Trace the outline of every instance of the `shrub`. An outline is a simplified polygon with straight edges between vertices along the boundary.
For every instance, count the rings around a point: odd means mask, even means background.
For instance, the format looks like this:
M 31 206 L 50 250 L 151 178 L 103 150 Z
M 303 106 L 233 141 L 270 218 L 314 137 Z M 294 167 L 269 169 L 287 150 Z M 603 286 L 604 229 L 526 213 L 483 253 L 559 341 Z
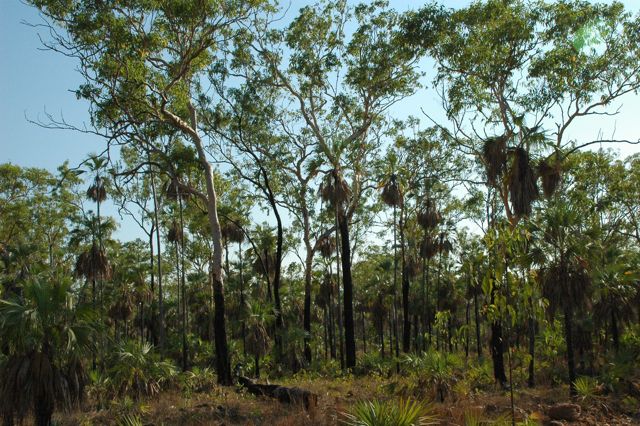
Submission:
M 438 419 L 433 413 L 432 408 L 428 405 L 416 401 L 404 400 L 398 401 L 363 401 L 356 403 L 351 412 L 342 414 L 346 418 L 341 421 L 345 424 L 353 426 L 422 426 L 438 424 Z
M 160 360 L 159 356 L 153 352 L 153 346 L 149 344 L 130 341 L 121 345 L 111 360 L 111 367 L 108 371 L 115 395 L 120 396 L 129 395 L 137 399 L 143 396 L 152 396 L 158 394 L 163 387 L 168 381 L 176 376 L 176 368 L 172 363 Z

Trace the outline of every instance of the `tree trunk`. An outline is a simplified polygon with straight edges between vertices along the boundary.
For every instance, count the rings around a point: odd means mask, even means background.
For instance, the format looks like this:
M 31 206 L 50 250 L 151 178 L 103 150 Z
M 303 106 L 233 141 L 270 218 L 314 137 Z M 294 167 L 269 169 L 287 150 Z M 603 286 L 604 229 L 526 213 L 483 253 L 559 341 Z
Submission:
M 534 363 L 535 359 L 535 320 L 532 315 L 528 320 L 529 336 L 529 340 L 528 344 L 530 359 L 528 367 L 528 387 L 532 389 L 535 385 L 535 367 Z
M 567 348 L 567 361 L 569 378 L 570 396 L 576 396 L 577 394 L 575 385 L 576 377 L 575 364 L 572 329 L 572 307 L 567 303 L 564 308 L 564 329 Z
M 160 229 L 158 217 L 159 203 L 156 190 L 155 179 L 154 173 L 151 173 L 151 185 L 154 208 L 154 218 L 156 235 L 157 263 L 158 299 L 158 308 L 159 312 L 158 323 L 158 344 L 162 353 L 164 352 L 165 334 L 165 321 L 163 300 L 162 279 L 161 250 Z
M 344 322 L 345 340 L 346 368 L 354 368 L 356 365 L 355 329 L 354 331 L 353 301 L 353 287 L 351 269 L 351 262 L 350 241 L 348 220 L 345 214 L 338 214 L 338 222 L 340 230 L 342 271 L 344 295 Z
M 503 352 L 504 344 L 502 336 L 502 326 L 501 321 L 497 320 L 491 323 L 491 351 L 493 364 L 494 376 L 495 380 L 500 383 L 501 386 L 506 387 L 507 379 L 505 370 Z
M 478 359 L 479 360 L 483 359 L 482 358 L 481 332 L 480 325 L 479 309 L 478 302 L 478 296 L 477 291 L 474 291 L 474 311 L 475 317 L 476 339 L 476 348 Z
M 304 357 L 307 365 L 311 365 L 312 358 L 310 342 L 311 336 L 311 294 L 312 276 L 313 252 L 308 245 L 305 262 L 305 277 L 304 300 L 303 326 L 305 334 L 304 339 Z M 305 234 L 307 234 L 307 230 L 305 228 Z
M 616 313 L 617 310 L 612 300 L 611 306 L 612 304 L 611 313 L 611 330 L 614 349 L 616 354 L 619 352 L 619 331 L 617 318 Z
M 409 295 L 410 285 L 406 262 L 407 264 L 404 236 L 404 228 L 405 218 L 403 205 L 401 205 L 400 214 L 400 221 L 399 225 L 400 233 L 401 257 L 402 265 L 402 298 L 403 320 L 402 349 L 404 353 L 410 352 L 410 334 L 411 324 L 409 310 Z
M 216 353 L 216 370 L 218 383 L 222 385 L 231 385 L 232 383 L 227 343 L 225 309 L 222 266 L 222 235 L 217 210 L 217 195 L 215 191 L 213 169 L 207 158 L 202 142 L 196 132 L 197 127 L 195 109 L 191 106 L 192 138 L 198 152 L 198 157 L 204 172 L 207 191 L 206 199 L 208 216 L 214 248 L 211 267 L 212 271 L 214 292 L 214 324 L 215 336 L 214 340 Z

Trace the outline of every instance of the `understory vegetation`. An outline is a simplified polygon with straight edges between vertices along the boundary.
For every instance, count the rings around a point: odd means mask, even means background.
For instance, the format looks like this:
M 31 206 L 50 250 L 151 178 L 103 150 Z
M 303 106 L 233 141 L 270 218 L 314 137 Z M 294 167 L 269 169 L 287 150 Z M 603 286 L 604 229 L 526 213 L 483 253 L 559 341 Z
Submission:
M 531 425 L 560 420 L 595 424 L 640 423 L 640 153 L 623 155 L 613 149 L 638 144 L 635 139 L 605 138 L 596 126 L 616 127 L 616 114 L 640 87 L 640 19 L 615 2 L 604 4 L 574 0 L 479 0 L 455 11 L 433 3 L 400 14 L 383 0 L 360 4 L 329 0 L 294 11 L 264 0 L 152 0 L 86 1 L 28 0 L 45 18 L 44 46 L 76 60 L 83 82 L 75 94 L 90 106 L 91 122 L 81 126 L 50 115 L 44 126 L 90 133 L 105 138 L 104 150 L 53 171 L 0 163 L 0 417 L 5 425 L 99 424 L 464 425 L 507 424 Z

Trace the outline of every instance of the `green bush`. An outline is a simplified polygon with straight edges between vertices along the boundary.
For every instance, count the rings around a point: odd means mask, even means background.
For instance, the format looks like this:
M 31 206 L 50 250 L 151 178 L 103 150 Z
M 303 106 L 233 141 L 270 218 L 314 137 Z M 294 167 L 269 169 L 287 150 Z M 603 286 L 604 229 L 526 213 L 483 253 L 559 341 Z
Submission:
M 153 346 L 147 343 L 141 344 L 137 342 L 130 341 L 121 345 L 117 350 L 110 361 L 110 366 L 108 373 L 112 386 L 113 393 L 118 396 L 128 395 L 138 399 L 143 396 L 152 396 L 158 394 L 167 383 L 176 376 L 176 368 L 172 363 L 160 360 L 159 355 L 153 352 Z
M 401 400 L 399 401 L 363 401 L 356 403 L 352 410 L 348 413 L 343 413 L 344 418 L 343 423 L 352 426 L 423 426 L 437 424 L 439 423 L 430 406 L 420 402 L 407 400 Z

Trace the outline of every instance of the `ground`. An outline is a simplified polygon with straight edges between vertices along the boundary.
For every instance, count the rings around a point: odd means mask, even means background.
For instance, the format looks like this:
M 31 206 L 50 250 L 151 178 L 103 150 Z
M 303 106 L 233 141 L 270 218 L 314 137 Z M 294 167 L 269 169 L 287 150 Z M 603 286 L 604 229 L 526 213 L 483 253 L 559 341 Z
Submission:
M 205 392 L 192 392 L 188 393 L 172 390 L 165 391 L 155 397 L 135 402 L 128 400 L 113 404 L 107 409 L 99 411 L 77 411 L 72 413 L 56 415 L 57 424 L 64 425 L 150 424 L 157 425 L 258 425 L 283 426 L 306 425 L 341 425 L 342 413 L 348 412 L 354 403 L 361 400 L 412 398 L 430 400 L 429 389 L 416 389 L 416 383 L 405 377 L 395 376 L 388 378 L 378 376 L 346 377 L 328 379 L 298 376 L 278 381 L 281 385 L 302 387 L 319 395 L 317 406 L 306 411 L 301 405 L 282 404 L 271 398 L 253 396 L 236 387 L 213 387 Z M 510 424 L 510 392 L 498 389 L 479 392 L 472 392 L 465 395 L 456 394 L 453 390 L 447 394 L 444 402 L 430 402 L 431 407 L 440 419 L 440 425 Z M 640 425 L 640 407 L 631 407 L 611 396 L 600 396 L 586 400 L 578 398 L 573 401 L 581 406 L 582 412 L 578 421 L 562 423 L 576 425 Z M 569 401 L 567 388 L 563 386 L 545 386 L 535 389 L 522 388 L 514 390 L 516 420 L 525 424 L 551 424 L 547 414 L 549 407 L 557 403 Z M 131 414 L 128 419 L 138 419 L 141 423 L 126 423 L 125 413 Z

